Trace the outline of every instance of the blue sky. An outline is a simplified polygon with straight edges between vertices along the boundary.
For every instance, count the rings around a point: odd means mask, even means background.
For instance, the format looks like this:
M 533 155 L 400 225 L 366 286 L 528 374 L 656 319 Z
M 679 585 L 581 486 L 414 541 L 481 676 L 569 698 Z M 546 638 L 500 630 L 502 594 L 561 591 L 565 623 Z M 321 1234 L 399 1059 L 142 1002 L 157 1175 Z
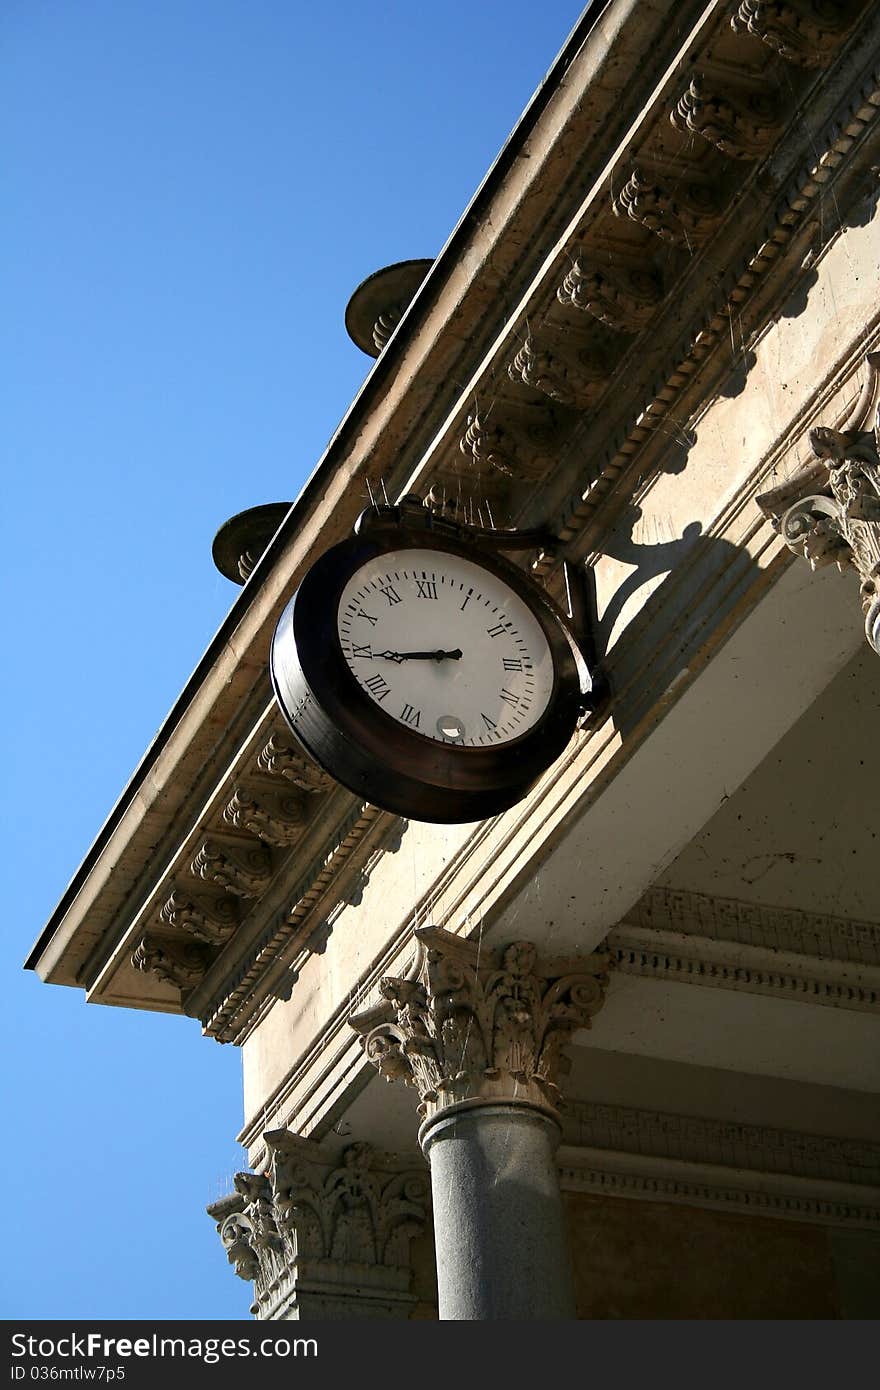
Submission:
M 580 13 L 577 0 L 447 0 L 442 6 L 345 0 L 324 7 L 284 0 L 6 0 L 0 24 L 4 145 L 2 392 L 6 623 L 4 854 L 6 1051 L 5 1238 L 0 1315 L 7 1319 L 247 1318 L 251 1289 L 229 1270 L 204 1205 L 227 1191 L 245 1156 L 234 1140 L 243 1116 L 238 1053 L 201 1037 L 196 1021 L 87 1006 L 80 991 L 44 986 L 21 963 L 237 592 L 211 565 L 211 540 L 223 520 L 248 506 L 295 497 L 372 364 L 346 337 L 343 314 L 353 288 L 381 265 L 438 253 Z

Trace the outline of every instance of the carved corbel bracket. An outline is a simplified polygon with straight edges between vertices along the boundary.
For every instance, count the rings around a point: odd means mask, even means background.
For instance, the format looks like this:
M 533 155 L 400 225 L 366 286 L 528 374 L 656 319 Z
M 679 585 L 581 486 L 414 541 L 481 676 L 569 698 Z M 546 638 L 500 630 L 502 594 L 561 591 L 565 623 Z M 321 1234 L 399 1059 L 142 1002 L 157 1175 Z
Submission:
M 234 829 L 245 831 L 272 845 L 283 847 L 294 843 L 299 837 L 307 818 L 303 798 L 296 795 L 260 790 L 238 786 L 223 812 L 224 820 Z
M 825 66 L 832 60 L 835 51 L 854 22 L 861 5 L 838 0 L 742 0 L 730 22 L 735 33 L 745 32 L 754 35 L 788 61 L 805 68 Z
M 582 409 L 589 405 L 608 378 L 608 366 L 590 351 L 566 352 L 554 344 L 553 352 L 538 347 L 529 334 L 507 369 L 511 381 L 540 391 L 565 406 Z
M 333 780 L 301 750 L 295 748 L 290 738 L 282 732 L 274 732 L 263 747 L 257 757 L 257 768 L 260 773 L 273 777 L 283 778 L 303 792 L 314 794 L 327 790 L 333 785 Z
M 132 954 L 131 963 L 137 969 L 149 973 L 181 990 L 188 990 L 200 983 L 206 973 L 210 960 L 210 953 L 204 945 L 182 941 L 152 933 L 146 933 Z
M 734 96 L 730 93 L 721 94 L 709 91 L 702 79 L 695 76 L 670 113 L 671 125 L 682 133 L 696 133 L 730 157 L 740 160 L 754 160 L 761 157 L 770 149 L 780 130 L 778 102 L 772 94 L 758 91 Z
M 716 191 L 712 186 L 696 183 L 682 184 L 672 192 L 640 169 L 634 169 L 611 204 L 614 214 L 640 223 L 666 242 L 689 249 L 712 233 L 722 213 Z
M 466 430 L 459 443 L 460 452 L 479 470 L 491 474 L 496 472 L 516 480 L 536 480 L 544 476 L 550 462 L 553 434 L 551 427 L 541 423 L 524 426 L 482 415 L 478 409 L 468 417 Z
M 861 577 L 860 591 L 868 641 L 880 654 L 880 432 L 880 353 L 874 351 L 866 358 L 867 374 L 865 385 L 856 406 L 841 427 L 815 427 L 808 436 L 815 461 L 799 469 L 788 481 L 755 499 L 757 504 L 794 553 L 808 560 L 813 569 L 835 562 L 841 570 L 853 566 Z M 873 428 L 863 428 L 874 412 Z
M 195 877 L 214 883 L 230 892 L 243 897 L 257 897 L 267 888 L 272 876 L 273 866 L 270 852 L 264 845 L 222 840 L 213 837 L 205 840 L 192 860 L 191 871 Z
M 217 945 L 225 943 L 237 928 L 240 913 L 232 895 L 195 897 L 175 888 L 160 909 L 158 919 L 161 925 L 184 933 L 208 944 Z
M 557 299 L 561 304 L 588 313 L 617 332 L 636 333 L 645 328 L 654 316 L 664 295 L 660 278 L 654 271 L 620 267 L 599 269 L 584 256 L 578 256 L 557 290 Z

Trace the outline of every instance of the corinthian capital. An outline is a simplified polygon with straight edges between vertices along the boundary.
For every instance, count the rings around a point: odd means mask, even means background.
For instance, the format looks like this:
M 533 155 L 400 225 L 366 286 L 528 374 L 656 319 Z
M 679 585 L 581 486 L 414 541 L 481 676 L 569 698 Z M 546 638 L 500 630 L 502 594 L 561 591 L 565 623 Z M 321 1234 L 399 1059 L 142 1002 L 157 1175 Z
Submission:
M 208 1208 L 235 1274 L 255 1284 L 254 1314 L 263 1319 L 408 1316 L 417 1300 L 411 1292 L 410 1243 L 425 1230 L 429 1198 L 426 1170 L 394 1155 L 376 1152 L 366 1143 L 352 1143 L 337 1157 L 326 1153 L 314 1142 L 280 1129 L 264 1135 L 270 1158 L 269 1173 L 237 1173 L 234 1192 Z
M 809 440 L 814 459 L 785 482 L 756 498 L 756 503 L 794 553 L 808 560 L 813 569 L 835 562 L 841 570 L 854 568 L 861 579 L 860 592 L 868 642 L 880 654 L 880 406 L 880 353 L 874 351 L 866 356 L 866 376 L 862 391 L 850 416 L 838 427 L 819 426 L 810 431 Z
M 434 926 L 417 929 L 418 956 L 410 978 L 385 977 L 380 983 L 381 1004 L 349 1021 L 362 1038 L 368 1058 L 389 1081 L 401 1079 L 419 1092 L 423 1119 L 461 1102 L 520 1102 L 555 1111 L 562 1099 L 558 1083 L 568 1066 L 561 1052 L 575 1030 L 587 1028 L 604 1002 L 609 957 L 599 951 L 585 958 L 540 960 L 533 944 L 521 941 L 493 951 Z

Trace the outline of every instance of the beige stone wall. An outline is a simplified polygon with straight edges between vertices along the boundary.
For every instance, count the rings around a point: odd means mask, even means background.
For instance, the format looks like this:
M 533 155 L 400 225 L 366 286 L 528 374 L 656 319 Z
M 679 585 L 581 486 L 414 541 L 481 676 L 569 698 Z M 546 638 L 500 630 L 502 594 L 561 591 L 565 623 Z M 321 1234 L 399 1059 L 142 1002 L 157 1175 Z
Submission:
M 806 1319 L 867 1318 L 880 1316 L 880 1237 L 868 1232 L 845 1233 L 836 1229 L 675 1205 L 569 1193 L 564 1195 L 572 1240 L 578 1319 Z

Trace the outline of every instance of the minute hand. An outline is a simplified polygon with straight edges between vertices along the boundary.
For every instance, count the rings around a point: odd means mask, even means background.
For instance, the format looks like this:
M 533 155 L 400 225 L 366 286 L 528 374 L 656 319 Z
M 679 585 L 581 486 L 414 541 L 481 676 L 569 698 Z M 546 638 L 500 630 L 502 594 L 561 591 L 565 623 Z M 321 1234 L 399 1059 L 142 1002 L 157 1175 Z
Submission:
M 386 659 L 398 662 L 415 659 L 440 661 L 446 659 L 460 660 L 463 654 L 460 648 L 450 651 L 439 650 L 425 651 L 413 651 L 403 652 L 385 651 L 377 654 L 380 659 Z

